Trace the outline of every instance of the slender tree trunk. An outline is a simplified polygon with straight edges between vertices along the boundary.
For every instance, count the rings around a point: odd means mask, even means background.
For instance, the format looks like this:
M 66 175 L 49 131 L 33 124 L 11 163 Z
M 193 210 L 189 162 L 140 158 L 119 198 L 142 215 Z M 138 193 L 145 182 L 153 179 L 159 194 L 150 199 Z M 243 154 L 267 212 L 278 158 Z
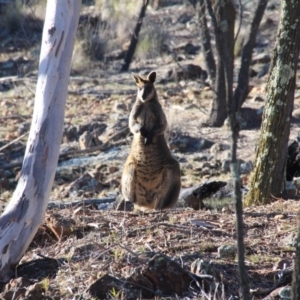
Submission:
M 266 7 L 269 0 L 260 0 L 256 9 L 251 25 L 250 29 L 250 33 L 246 42 L 243 48 L 241 58 L 241 66 L 239 72 L 238 80 L 238 84 L 235 90 L 234 97 L 234 101 L 236 104 L 235 112 L 239 110 L 246 99 L 248 95 L 249 91 L 249 73 L 253 50 L 256 41 L 256 37 L 259 27 L 261 21 Z
M 56 0 L 49 0 L 47 4 L 46 15 L 43 33 L 38 77 L 33 118 L 24 158 L 21 176 L 14 194 L 0 219 L 0 281 L 7 281 L 27 249 L 43 219 L 49 199 L 57 165 L 63 129 L 64 113 L 70 70 L 72 54 L 79 17 L 81 1 L 77 0 L 60 1 Z
M 294 101 L 295 83 L 300 44 L 300 1 L 296 1 L 282 0 L 282 7 L 279 28 L 267 85 L 267 91 L 266 102 L 264 110 L 262 126 L 256 156 L 256 162 L 251 182 L 250 189 L 245 201 L 247 205 L 257 204 L 257 205 L 269 203 L 273 196 L 279 196 L 282 191 L 285 178 L 285 174 L 287 151 L 290 128 L 291 115 Z
M 200 36 L 202 51 L 204 55 L 205 61 L 206 69 L 210 78 L 211 82 L 215 82 L 216 78 L 216 65 L 211 45 L 210 38 L 210 33 L 208 29 L 206 17 L 205 1 L 203 0 L 198 0 L 194 5 L 194 6 L 196 10 L 196 15 L 200 28 Z
M 223 64 L 223 70 L 225 85 L 225 100 L 222 101 L 226 103 L 230 124 L 232 137 L 231 150 L 231 170 L 234 181 L 235 200 L 236 210 L 236 225 L 237 235 L 238 257 L 238 263 L 240 290 L 240 298 L 244 300 L 249 300 L 251 299 L 249 287 L 249 282 L 244 259 L 244 231 L 243 214 L 240 177 L 237 158 L 237 144 L 239 133 L 239 126 L 235 112 L 235 105 L 233 97 L 233 65 L 234 33 L 235 11 L 232 0 L 226 0 L 224 1 L 216 1 L 216 15 L 219 28 L 219 45 L 223 46 L 218 48 L 220 60 Z
M 228 59 L 229 57 L 228 66 L 231 66 L 231 70 L 226 70 L 233 75 L 233 56 L 234 32 L 235 10 L 231 1 L 227 0 L 224 1 L 218 0 L 214 3 L 215 10 L 213 11 L 211 0 L 205 0 L 208 11 L 211 17 L 213 26 L 214 27 L 217 55 L 217 71 L 216 78 L 214 85 L 215 96 L 213 100 L 210 112 L 210 116 L 206 122 L 209 126 L 222 126 L 227 116 L 226 103 L 224 96 L 227 90 L 231 89 L 232 94 L 232 82 L 233 78 L 225 77 L 223 54 L 224 41 L 225 39 L 229 48 Z
M 134 55 L 135 51 L 138 41 L 139 33 L 142 26 L 143 20 L 145 16 L 149 0 L 143 0 L 145 1 L 142 6 L 137 23 L 136 24 L 133 35 L 132 36 L 130 45 L 125 57 L 124 62 L 121 68 L 121 72 L 123 72 L 128 71 L 130 64 Z

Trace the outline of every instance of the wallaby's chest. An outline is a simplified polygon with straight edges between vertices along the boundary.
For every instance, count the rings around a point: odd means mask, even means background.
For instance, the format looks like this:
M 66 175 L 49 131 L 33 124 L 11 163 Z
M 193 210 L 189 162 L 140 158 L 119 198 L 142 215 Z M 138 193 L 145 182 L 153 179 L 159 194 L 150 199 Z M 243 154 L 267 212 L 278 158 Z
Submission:
M 151 128 L 156 124 L 160 122 L 160 118 L 162 117 L 163 112 L 159 104 L 160 103 L 153 102 L 155 103 L 147 104 L 141 104 L 136 107 L 136 111 L 135 116 L 136 121 L 141 124 L 147 128 Z

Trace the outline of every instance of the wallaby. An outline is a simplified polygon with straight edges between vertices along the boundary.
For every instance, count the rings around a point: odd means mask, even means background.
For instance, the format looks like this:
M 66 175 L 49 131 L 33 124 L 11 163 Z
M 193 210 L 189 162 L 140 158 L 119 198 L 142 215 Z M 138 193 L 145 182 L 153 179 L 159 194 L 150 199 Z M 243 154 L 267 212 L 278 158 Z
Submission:
M 156 77 L 156 72 L 151 72 L 146 79 L 132 73 L 138 88 L 136 101 L 130 114 L 129 121 L 129 126 L 130 130 L 133 134 L 133 140 L 130 153 L 125 163 L 121 179 L 122 193 L 126 201 L 130 201 L 134 203 L 135 208 L 143 210 L 146 209 L 164 209 L 174 206 L 178 198 L 181 186 L 180 168 L 178 162 L 173 157 L 165 140 L 164 133 L 167 127 L 167 122 L 166 117 L 158 100 L 157 93 L 154 84 Z

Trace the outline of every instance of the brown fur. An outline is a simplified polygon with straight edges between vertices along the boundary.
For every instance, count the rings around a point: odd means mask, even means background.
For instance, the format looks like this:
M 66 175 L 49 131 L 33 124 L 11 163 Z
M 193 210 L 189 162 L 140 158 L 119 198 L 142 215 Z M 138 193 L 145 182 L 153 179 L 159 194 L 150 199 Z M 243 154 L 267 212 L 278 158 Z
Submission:
M 158 100 L 157 94 L 154 85 L 156 73 L 151 71 L 146 80 L 138 75 L 133 75 L 138 87 L 138 95 L 129 118 L 129 127 L 134 136 L 130 153 L 125 163 L 122 176 L 122 192 L 125 200 L 133 202 L 138 209 L 164 209 L 173 206 L 176 202 L 179 195 L 181 184 L 179 163 L 172 157 L 164 136 L 167 125 L 166 117 Z

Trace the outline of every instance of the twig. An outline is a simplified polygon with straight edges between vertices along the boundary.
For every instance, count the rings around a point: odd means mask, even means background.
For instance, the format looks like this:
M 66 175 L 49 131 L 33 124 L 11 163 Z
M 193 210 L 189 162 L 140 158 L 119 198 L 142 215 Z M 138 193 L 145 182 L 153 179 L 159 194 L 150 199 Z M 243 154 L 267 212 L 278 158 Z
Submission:
M 23 134 L 12 141 L 5 145 L 0 148 L 0 152 L 12 145 L 24 137 L 29 133 L 27 132 Z

